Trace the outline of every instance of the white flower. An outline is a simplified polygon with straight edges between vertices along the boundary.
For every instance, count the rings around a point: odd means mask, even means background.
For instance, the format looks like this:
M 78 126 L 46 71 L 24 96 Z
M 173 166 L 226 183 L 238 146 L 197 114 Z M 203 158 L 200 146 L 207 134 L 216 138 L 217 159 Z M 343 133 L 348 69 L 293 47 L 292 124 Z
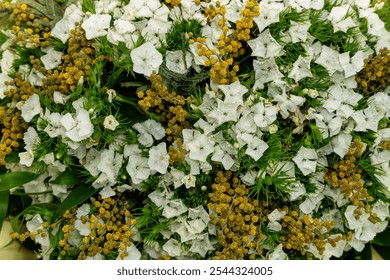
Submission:
M 260 128 L 264 129 L 269 127 L 277 118 L 277 113 L 278 111 L 276 106 L 267 105 L 264 101 L 256 104 L 251 108 L 251 112 L 252 110 L 254 114 L 254 121 L 256 125 Z
M 260 1 L 260 11 L 268 11 L 266 12 L 260 12 L 259 16 L 254 18 L 253 20 L 254 20 L 259 30 L 259 32 L 261 32 L 272 23 L 279 22 L 279 14 L 283 11 L 285 7 L 283 3 L 277 2 L 271 1 L 273 2 L 267 1 Z
M 247 140 L 249 140 L 247 142 L 248 146 L 245 153 L 246 154 L 252 157 L 256 161 L 260 159 L 264 153 L 268 148 L 268 144 L 256 136 L 252 136 L 250 135 Z
M 240 104 L 224 102 L 218 99 L 217 102 L 217 107 L 211 111 L 207 114 L 207 118 L 211 124 L 214 120 L 216 122 L 218 126 L 226 122 L 233 121 L 237 121 L 238 116 L 237 113 L 237 108 Z
M 164 142 L 155 146 L 150 149 L 149 154 L 148 164 L 150 169 L 158 172 L 162 174 L 165 174 L 169 165 L 169 156 L 166 149 L 166 143 Z
M 166 65 L 169 70 L 180 74 L 185 74 L 191 66 L 192 60 L 192 58 L 188 52 L 183 53 L 183 51 L 179 50 L 177 51 L 167 51 L 166 56 Z
M 202 205 L 199 206 L 195 208 L 189 208 L 188 212 L 188 216 L 189 220 L 188 222 L 190 230 L 190 232 L 195 233 L 201 233 L 207 226 L 210 221 L 210 219 L 209 215 Z
M 184 205 L 181 199 L 172 199 L 174 200 L 170 200 L 166 201 L 165 205 L 163 205 L 163 208 L 162 215 L 167 218 L 171 218 L 174 217 L 179 216 L 184 213 L 187 212 L 188 208 Z
M 131 243 L 131 245 L 126 247 L 126 249 L 125 251 L 127 254 L 125 258 L 122 260 L 140 260 L 142 255 L 141 253 L 134 244 L 135 243 Z M 117 260 L 121 259 L 119 254 Z M 123 251 L 119 250 L 119 253 L 121 253 Z
M 313 149 L 306 148 L 302 146 L 299 150 L 297 154 L 293 159 L 293 160 L 301 171 L 304 176 L 305 176 L 316 171 L 318 156 L 315 150 Z
M 213 161 L 221 162 L 225 169 L 225 170 L 229 170 L 234 164 L 234 160 L 229 153 L 223 150 L 220 146 L 216 146 L 215 151 L 211 159 Z
M 281 94 L 274 97 L 274 100 L 278 102 L 278 105 L 280 109 L 280 112 L 283 118 L 287 118 L 290 114 L 290 112 L 294 114 L 297 110 L 299 105 L 300 106 L 305 103 L 305 98 L 300 96 L 294 95 Z
M 147 25 L 143 28 L 142 27 L 141 35 L 146 39 L 144 40 L 152 44 L 157 48 L 161 47 L 161 43 L 165 43 L 166 37 L 166 35 L 169 31 L 173 23 L 169 22 L 163 22 L 152 18 L 147 21 Z
M 336 246 L 334 247 L 329 243 L 328 242 L 325 246 L 325 250 L 323 254 L 323 259 L 329 259 L 332 257 L 339 258 L 343 255 L 347 241 L 342 239 L 336 242 Z M 333 239 L 341 237 L 341 234 L 334 234 L 330 236 L 328 237 L 332 239 Z
M 236 81 L 236 82 L 226 85 L 218 85 L 218 89 L 221 90 L 224 95 L 224 102 L 230 103 L 234 103 L 240 105 L 244 104 L 243 103 L 243 98 L 244 94 L 248 92 L 248 91 L 247 87 L 246 87 L 239 82 L 241 81 Z
M 331 143 L 333 148 L 333 151 L 342 158 L 346 155 L 348 151 L 353 138 L 350 134 L 342 132 L 332 139 Z
M 39 100 L 39 96 L 36 94 L 32 94 L 23 105 L 21 109 L 21 115 L 26 122 L 30 122 L 34 116 L 40 114 L 41 110 L 40 102 Z
M 71 4 L 71 5 L 67 7 L 62 18 L 55 25 L 50 32 L 51 36 L 60 39 L 64 44 L 69 39 L 70 35 L 70 30 L 75 29 L 75 25 L 77 22 L 81 22 L 84 15 L 80 5 Z
M 310 213 L 319 206 L 324 196 L 321 192 L 320 194 L 311 195 L 311 193 L 306 199 L 306 200 L 299 205 L 299 208 L 303 213 L 308 214 Z
M 150 119 L 140 123 L 136 123 L 133 127 L 135 130 L 139 132 L 138 141 L 143 145 L 147 147 L 148 147 L 152 146 L 153 142 L 153 137 L 156 141 L 162 139 L 165 135 L 165 130 L 160 123 L 157 122 L 151 119 Z
M 8 91 L 13 87 L 9 85 L 7 86 L 6 87 L 5 82 L 10 82 L 12 80 L 8 75 L 4 73 L 0 73 L 0 99 L 3 99 L 5 97 L 4 93 Z
M 283 77 L 283 75 L 279 70 L 274 58 L 272 57 L 267 59 L 261 60 L 254 60 L 253 63 L 253 67 L 255 71 L 255 83 L 253 87 L 254 90 L 258 89 L 262 89 L 264 88 L 264 84 L 275 80 L 278 80 Z
M 88 216 L 89 213 L 91 208 L 89 204 L 85 203 L 81 205 L 76 211 L 76 217 L 79 219 L 81 219 L 82 216 Z
M 110 145 L 109 149 L 106 149 L 101 152 L 99 158 L 100 160 L 97 166 L 98 170 L 106 175 L 106 179 L 111 183 L 113 184 L 116 182 L 116 178 L 119 174 L 120 169 L 122 166 L 123 159 L 123 155 L 120 153 L 115 153 L 114 147 Z
M 162 246 L 162 249 L 166 251 L 169 256 L 174 257 L 178 257 L 181 255 L 182 251 L 181 247 L 181 243 L 176 240 L 171 238 Z
M 106 35 L 110 26 L 111 18 L 111 16 L 107 14 L 99 14 L 101 15 L 92 14 L 88 19 L 84 20 L 81 26 L 85 31 L 85 35 L 87 40 L 89 40 L 100 37 Z
M 23 136 L 23 140 L 25 144 L 24 150 L 25 148 L 26 152 L 23 152 L 19 153 L 20 163 L 29 167 L 32 165 L 34 158 L 34 146 L 36 146 L 40 141 L 39 137 L 36 131 L 33 127 L 29 127 Z
M 320 56 L 314 62 L 322 66 L 328 70 L 329 75 L 333 75 L 336 71 L 343 71 L 343 69 L 340 64 L 339 60 L 337 59 L 339 56 L 339 52 L 336 51 L 330 48 L 323 44 Z
M 374 95 L 371 96 L 368 100 L 368 104 L 370 104 L 370 106 L 374 106 L 378 113 L 384 114 L 387 118 L 390 118 L 390 107 L 386 104 L 390 104 L 390 95 L 384 92 L 379 92 Z
M 370 52 L 368 52 L 358 51 L 351 59 L 349 53 L 350 52 L 343 53 L 339 55 L 339 60 L 342 67 L 344 71 L 344 77 L 347 78 L 353 76 L 358 72 L 363 69 L 364 65 L 364 61 L 368 56 Z
M 278 126 L 276 124 L 272 124 L 268 126 L 269 133 L 271 134 L 275 134 L 278 130 Z
M 351 7 L 348 3 L 344 5 L 338 6 L 333 7 L 328 17 L 328 18 L 332 23 L 334 32 L 338 32 L 339 31 L 343 32 L 347 32 L 348 29 L 356 26 L 356 24 L 351 17 L 346 15 L 350 12 Z
M 300 54 L 298 58 L 295 62 L 294 62 L 292 70 L 289 74 L 288 76 L 289 78 L 293 78 L 295 82 L 297 82 L 304 78 L 313 76 L 310 70 L 310 65 L 311 59 L 307 57 L 302 57 Z
M 88 236 L 91 233 L 90 224 L 89 222 L 84 223 L 79 219 L 77 219 L 74 224 L 75 228 L 75 229 L 79 231 L 80 235 L 84 236 Z
M 311 23 L 306 21 L 304 22 L 299 22 L 291 21 L 290 23 L 290 27 L 288 31 L 288 35 L 289 34 L 291 38 L 291 42 L 294 43 L 301 42 L 305 42 L 307 38 L 308 31 L 310 27 Z
M 284 260 L 288 259 L 288 258 L 287 254 L 283 251 L 283 244 L 279 244 L 274 248 L 272 252 L 268 257 L 268 259 L 273 260 Z
M 3 53 L 2 51 L 2 57 L 0 63 L 1 74 L 9 75 L 13 70 L 13 64 L 15 60 L 17 57 L 14 53 L 9 50 L 6 49 Z M 0 82 L 1 84 L 1 80 L 0 78 Z
M 289 199 L 290 201 L 294 201 L 300 198 L 306 193 L 306 189 L 302 183 L 298 182 L 297 182 L 289 185 L 289 195 L 290 195 Z
M 278 209 L 274 209 L 268 216 L 267 215 L 269 222 L 267 226 L 270 230 L 276 231 L 280 231 L 282 228 L 281 224 L 278 221 L 282 219 L 285 216 L 286 212 L 284 211 L 279 211 Z
M 94 129 L 93 125 L 90 120 L 88 111 L 84 109 L 79 109 L 75 118 L 72 114 L 68 113 L 63 116 L 61 120 L 61 124 L 63 125 L 66 130 L 65 135 L 70 139 L 75 142 L 79 142 L 88 138 L 93 134 Z
M 184 142 L 185 145 L 187 150 L 189 151 L 189 155 L 190 159 L 199 161 L 204 162 L 206 161 L 208 155 L 214 151 L 214 141 L 210 140 L 207 136 L 203 134 L 198 134 L 192 141 Z
M 356 124 L 354 131 L 365 131 L 370 130 L 376 132 L 377 132 L 378 128 L 379 121 L 384 117 L 383 113 L 377 111 L 375 107 L 376 106 L 374 106 L 370 104 L 366 109 L 357 111 L 353 113 L 351 117 L 355 120 Z
M 107 35 L 107 40 L 113 44 L 118 46 L 119 42 L 125 42 L 131 39 L 132 34 L 131 33 L 135 31 L 136 27 L 129 21 L 128 21 L 121 19 L 116 19 L 113 24 L 113 28 L 109 28 Z
M 379 18 L 378 14 L 374 13 L 372 13 L 368 15 L 366 19 L 367 19 L 368 25 L 367 24 L 368 29 L 367 33 L 371 35 L 378 36 L 378 37 L 382 35 L 386 31 L 384 22 Z
M 49 235 L 47 229 L 44 229 L 42 223 L 43 225 L 43 220 L 41 216 L 38 214 L 36 214 L 32 219 L 26 222 L 26 226 L 29 232 L 34 232 L 36 233 L 40 230 L 42 230 L 45 235 L 40 234 L 36 234 L 35 241 L 43 246 L 50 246 L 50 242 Z
M 163 61 L 163 58 L 161 53 L 157 51 L 153 44 L 149 42 L 147 42 L 142 45 L 132 50 L 130 55 L 133 63 L 133 71 L 140 74 L 143 74 L 148 77 L 152 74 L 153 70 L 154 71 L 158 72 L 159 68 Z
M 340 132 L 342 125 L 342 118 L 333 113 L 329 113 L 326 109 L 322 108 L 321 110 L 320 108 L 318 114 L 314 114 L 314 119 L 315 117 L 316 124 L 320 131 L 324 139 L 328 138 L 338 134 Z
M 132 180 L 134 184 L 138 184 L 147 179 L 150 175 L 150 169 L 148 165 L 148 159 L 138 155 L 135 155 L 130 158 L 126 167 L 126 169 Z
M 272 36 L 268 28 L 264 32 L 260 33 L 260 35 L 255 39 L 250 40 L 249 39 L 248 44 L 252 50 L 252 56 L 263 58 L 277 57 L 283 54 L 283 46 L 278 43 Z
M 49 48 L 46 53 L 46 54 L 40 57 L 41 60 L 46 70 L 54 69 L 55 68 L 61 64 L 62 52 L 60 52 L 53 49 L 55 48 Z
M 185 177 L 183 173 L 182 184 L 183 182 L 187 189 L 190 188 L 195 187 L 196 185 L 196 176 L 192 175 L 193 174 L 185 175 Z
M 355 230 L 355 238 L 360 241 L 367 242 L 373 240 L 377 233 L 382 232 L 387 226 L 387 222 L 379 222 L 375 223 L 375 224 L 368 220 L 370 214 L 366 213 L 363 208 L 359 208 L 358 206 L 349 205 L 345 211 L 345 217 L 347 220 L 350 229 Z M 356 220 L 355 213 L 355 209 L 359 209 L 363 214 Z
M 117 94 L 115 90 L 113 89 L 107 89 L 106 94 L 107 92 L 108 98 L 109 103 L 113 103 L 111 102 L 116 98 Z
M 70 95 L 66 96 L 61 93 L 62 92 L 56 91 L 53 93 L 53 97 L 54 103 L 59 104 L 65 104 L 68 100 L 70 97 Z
M 211 243 L 209 239 L 209 234 L 205 233 L 201 235 L 197 235 L 195 239 L 191 241 L 192 246 L 190 247 L 189 251 L 192 252 L 200 254 L 203 257 L 205 257 L 209 250 L 214 250 L 214 246 Z
M 114 131 L 119 124 L 119 123 L 115 118 L 113 115 L 110 115 L 105 117 L 104 122 L 103 124 L 105 129 L 111 130 Z

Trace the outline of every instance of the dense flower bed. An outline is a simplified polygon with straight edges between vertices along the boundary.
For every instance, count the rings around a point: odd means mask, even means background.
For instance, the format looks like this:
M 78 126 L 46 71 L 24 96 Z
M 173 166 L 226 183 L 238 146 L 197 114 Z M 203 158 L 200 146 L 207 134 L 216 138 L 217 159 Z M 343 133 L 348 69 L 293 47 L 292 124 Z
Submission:
M 349 251 L 361 252 L 378 234 L 386 230 L 389 218 L 390 186 L 390 4 L 384 1 L 346 0 L 262 0 L 112 0 L 55 1 L 25 0 L 0 3 L 0 11 L 4 27 L 1 31 L 0 116 L 1 137 L 0 148 L 0 221 L 11 215 L 14 228 L 13 238 L 23 242 L 33 240 L 38 257 L 49 259 L 317 259 L 342 258 Z

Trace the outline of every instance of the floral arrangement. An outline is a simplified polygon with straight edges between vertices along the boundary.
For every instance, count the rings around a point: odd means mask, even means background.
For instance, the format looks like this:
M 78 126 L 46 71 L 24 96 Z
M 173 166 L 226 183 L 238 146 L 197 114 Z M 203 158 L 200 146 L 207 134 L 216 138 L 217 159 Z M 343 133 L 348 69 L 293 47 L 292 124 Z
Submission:
M 0 81 L 0 223 L 9 218 L 13 226 L 12 238 L 32 247 L 40 259 L 327 259 L 348 258 L 352 252 L 359 258 L 369 245 L 388 245 L 388 230 L 390 194 L 390 3 L 386 1 L 350 0 L 164 0 L 23 0 L 1 2 L 0 60 L 1 64 Z

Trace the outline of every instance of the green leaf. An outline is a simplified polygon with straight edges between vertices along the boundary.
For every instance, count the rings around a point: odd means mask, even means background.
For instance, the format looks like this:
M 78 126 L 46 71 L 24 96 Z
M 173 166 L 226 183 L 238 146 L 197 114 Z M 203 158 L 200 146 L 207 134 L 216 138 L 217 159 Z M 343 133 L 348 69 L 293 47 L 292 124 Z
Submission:
M 385 231 L 382 232 L 378 234 L 377 235 L 372 242 L 372 243 L 376 245 L 390 247 L 390 226 L 388 226 Z
M 389 247 L 385 246 L 372 245 L 376 252 L 385 260 L 390 260 L 390 252 Z
M 74 172 L 68 169 L 67 170 L 50 182 L 50 183 L 54 184 L 63 185 L 74 185 L 80 183 L 80 180 Z
M 59 206 L 55 212 L 53 217 L 54 219 L 60 216 L 65 213 L 65 211 L 70 209 L 82 203 L 93 195 L 98 191 L 101 189 L 96 189 L 90 186 L 84 185 L 80 185 L 72 190 L 70 193 Z
M 18 152 L 14 150 L 12 150 L 12 152 L 6 156 L 5 161 L 8 163 L 19 163 L 20 158 L 19 157 L 19 152 Z
M 9 192 L 8 190 L 6 191 L 0 191 L 0 232 L 1 232 L 2 227 L 4 219 L 6 218 L 8 213 L 9 196 Z
M 34 173 L 23 171 L 14 171 L 16 172 L 12 172 L 1 174 L 0 175 L 0 191 L 3 191 L 11 189 L 15 187 L 17 187 L 29 182 L 37 178 L 40 175 Z

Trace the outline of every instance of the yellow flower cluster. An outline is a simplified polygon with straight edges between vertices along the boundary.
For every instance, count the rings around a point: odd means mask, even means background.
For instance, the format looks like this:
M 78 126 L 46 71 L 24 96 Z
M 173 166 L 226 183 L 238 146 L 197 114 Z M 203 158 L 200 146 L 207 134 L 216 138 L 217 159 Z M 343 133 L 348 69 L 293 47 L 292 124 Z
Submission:
M 178 6 L 181 4 L 181 0 L 164 0 L 166 4 L 167 4 L 173 7 Z
M 294 210 L 284 216 L 281 224 L 283 233 L 280 238 L 283 244 L 283 247 L 288 250 L 295 250 L 308 258 L 312 258 L 311 254 L 306 252 L 309 244 L 314 244 L 318 250 L 319 254 L 323 254 L 326 244 L 331 244 L 334 248 L 337 242 L 345 237 L 341 236 L 334 238 L 329 238 L 330 234 L 329 233 L 332 229 L 334 225 L 334 221 L 327 221 L 321 222 L 318 218 L 311 219 L 309 215 L 304 215 L 300 217 L 298 212 Z M 281 210 L 288 212 L 288 207 L 286 206 Z
M 11 153 L 13 149 L 19 147 L 22 141 L 24 133 L 28 126 L 21 117 L 20 111 L 12 104 L 16 104 L 20 101 L 26 101 L 30 95 L 38 92 L 37 88 L 32 87 L 30 83 L 22 78 L 22 73 L 17 72 L 14 79 L 8 82 L 5 82 L 5 85 L 13 87 L 3 94 L 11 99 L 11 103 L 4 106 L 0 106 L 0 125 L 1 129 L 0 152 L 0 165 L 4 165 L 6 156 Z
M 361 89 L 364 94 L 369 94 L 383 90 L 390 84 L 390 50 L 384 47 L 375 57 L 371 55 L 366 59 L 363 70 L 357 74 L 356 79 L 357 84 L 359 89 Z
M 386 140 L 381 142 L 379 145 L 382 149 L 386 150 L 390 150 L 390 139 L 388 139 Z
M 250 190 L 246 185 L 241 183 L 237 177 L 232 177 L 232 171 L 219 171 L 216 176 L 212 185 L 213 190 L 209 195 L 210 202 L 208 206 L 210 214 L 211 223 L 217 226 L 217 236 L 220 247 L 216 252 L 214 259 L 219 259 L 223 260 L 230 259 L 254 259 L 259 255 L 263 254 L 262 242 L 265 237 L 260 231 L 260 223 L 266 221 L 266 216 L 263 212 L 257 199 L 253 199 L 248 196 Z
M 20 146 L 24 132 L 28 127 L 26 123 L 21 119 L 19 110 L 15 106 L 18 102 L 27 100 L 30 96 L 39 92 L 52 97 L 53 91 L 59 91 L 65 94 L 69 94 L 69 90 L 74 90 L 81 77 L 89 80 L 91 65 L 95 63 L 95 54 L 90 41 L 86 40 L 84 33 L 81 27 L 77 27 L 76 30 L 72 30 L 68 45 L 66 52 L 62 57 L 62 63 L 56 69 L 50 70 L 46 70 L 39 58 L 32 55 L 29 56 L 31 66 L 37 71 L 43 74 L 42 87 L 33 86 L 28 80 L 24 79 L 22 72 L 16 72 L 13 80 L 4 84 L 12 87 L 3 94 L 11 99 L 11 104 L 4 106 L 0 106 L 0 125 L 2 134 L 0 144 L 0 165 L 4 165 L 6 156 L 12 152 L 12 149 Z M 33 49 L 39 47 L 46 48 L 52 44 L 52 40 L 49 27 L 46 27 L 41 23 L 49 20 L 32 13 L 27 5 L 19 3 L 2 2 L 0 5 L 0 11 L 5 10 L 12 13 L 14 24 L 11 30 L 15 35 L 14 42 L 16 45 L 27 46 Z
M 51 70 L 47 70 L 42 69 L 46 76 L 43 80 L 43 89 L 42 93 L 51 96 L 54 91 L 59 91 L 67 95 L 71 91 L 75 90 L 78 82 L 82 77 L 85 81 L 89 80 L 91 65 L 96 64 L 95 52 L 92 46 L 93 42 L 86 39 L 84 30 L 79 26 L 77 25 L 75 29 L 70 32 L 71 35 L 68 41 L 68 45 L 67 49 L 62 57 L 62 63 L 55 69 Z M 103 59 L 102 57 L 97 59 Z
M 325 169 L 324 176 L 325 181 L 335 188 L 340 188 L 342 192 L 354 205 L 359 207 L 355 212 L 355 216 L 357 219 L 361 216 L 362 212 L 359 208 L 362 208 L 368 213 L 375 216 L 375 213 L 371 213 L 371 209 L 368 203 L 373 201 L 373 197 L 370 196 L 367 189 L 364 185 L 361 175 L 363 171 L 356 163 L 363 154 L 364 143 L 358 139 L 354 139 L 350 147 L 348 152 L 343 159 L 341 159 L 338 163 L 334 163 L 332 167 Z M 370 220 L 375 221 L 372 216 Z
M 6 165 L 5 157 L 11 153 L 14 148 L 18 148 L 23 138 L 23 132 L 27 129 L 27 125 L 21 118 L 21 114 L 19 110 L 12 108 L 8 108 L 4 106 L 0 106 L 0 125 L 1 129 L 0 152 L 0 165 Z
M 136 220 L 132 218 L 125 196 L 121 193 L 117 191 L 116 196 L 103 199 L 99 196 L 92 204 L 90 213 L 80 217 L 81 223 L 88 226 L 90 230 L 89 234 L 81 238 L 80 244 L 77 247 L 76 251 L 71 252 L 72 248 L 70 240 L 75 230 L 75 224 L 77 219 L 76 214 L 76 207 L 65 212 L 60 222 L 61 227 L 59 236 L 63 236 L 57 241 L 61 249 L 60 253 L 62 256 L 69 255 L 76 255 L 78 259 L 86 259 L 89 257 L 93 257 L 98 254 L 108 257 L 118 254 L 120 258 L 124 259 L 128 254 L 125 249 L 132 245 L 131 239 L 133 235 L 132 227 L 136 224 Z M 49 224 L 46 222 L 42 225 L 44 230 L 40 230 L 37 232 L 26 232 L 21 234 L 13 233 L 10 237 L 16 238 L 23 242 L 29 237 L 33 240 L 37 234 L 46 235 L 45 229 L 49 229 Z M 58 225 L 54 224 L 50 226 L 53 230 Z
M 2 2 L 0 5 L 0 11 L 5 10 L 12 14 L 12 19 L 14 23 L 11 30 L 15 35 L 14 42 L 19 44 L 23 46 L 28 46 L 33 49 L 40 47 L 44 48 L 49 46 L 51 44 L 50 39 L 50 29 L 47 24 L 43 25 L 42 22 L 50 23 L 48 17 L 40 17 L 39 15 L 35 15 L 25 3 L 18 3 Z
M 170 163 L 172 163 L 184 160 L 185 154 L 185 150 L 182 142 L 178 137 L 181 133 L 183 129 L 190 127 L 190 123 L 188 120 L 189 115 L 185 107 L 191 104 L 191 100 L 190 97 L 186 98 L 183 96 L 179 95 L 175 92 L 170 92 L 163 80 L 162 76 L 157 74 L 154 72 L 151 76 L 151 87 L 144 92 L 140 90 L 137 94 L 140 99 L 138 103 L 145 110 L 149 111 L 153 109 L 158 114 L 161 116 L 161 122 L 167 124 L 166 132 L 167 136 L 167 141 L 173 143 L 169 147 Z
M 219 15 L 218 25 L 222 28 L 222 33 L 217 44 L 219 54 L 217 56 L 217 50 L 207 47 L 205 38 L 200 37 L 190 40 L 190 44 L 198 43 L 198 56 L 205 56 L 207 58 L 203 64 L 207 67 L 211 67 L 210 76 L 213 81 L 220 84 L 228 84 L 238 81 L 237 73 L 239 70 L 239 64 L 236 60 L 246 52 L 243 44 L 251 39 L 251 31 L 254 26 L 253 18 L 260 14 L 260 9 L 256 0 L 248 0 L 245 7 L 241 12 L 241 19 L 236 21 L 235 28 L 231 34 L 229 34 L 230 30 L 225 16 L 227 11 L 225 6 L 221 5 L 218 0 L 215 5 L 211 4 L 204 9 L 204 14 L 209 22 Z

